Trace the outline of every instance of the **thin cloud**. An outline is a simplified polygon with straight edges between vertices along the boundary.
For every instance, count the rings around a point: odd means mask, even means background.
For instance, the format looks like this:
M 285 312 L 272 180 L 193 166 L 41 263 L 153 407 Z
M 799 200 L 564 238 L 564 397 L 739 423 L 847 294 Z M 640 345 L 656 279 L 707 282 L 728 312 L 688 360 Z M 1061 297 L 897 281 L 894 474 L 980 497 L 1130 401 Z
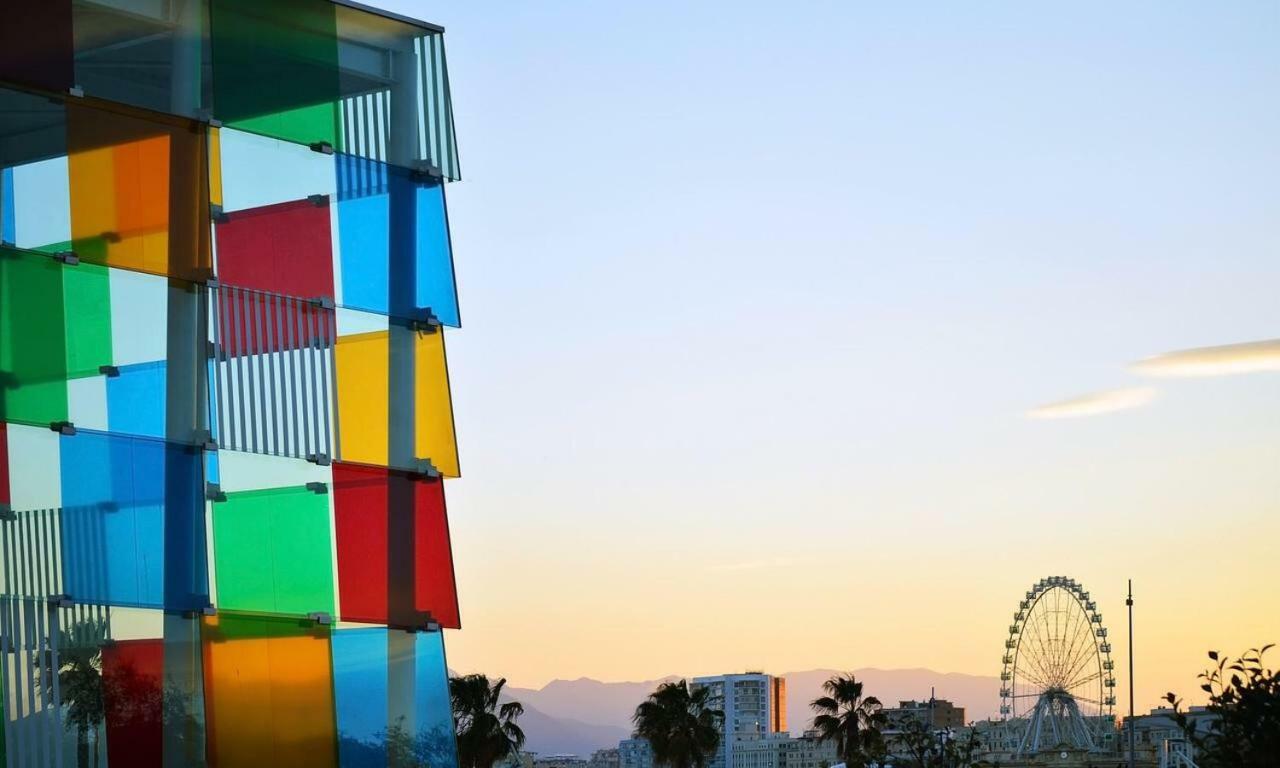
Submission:
M 1131 368 L 1134 372 L 1144 375 L 1159 377 L 1202 377 L 1219 376 L 1266 371 L 1280 371 L 1280 338 L 1260 341 L 1179 350 L 1147 358 L 1134 363 Z
M 1102 391 L 1039 406 L 1028 411 L 1026 415 L 1030 418 L 1041 419 L 1074 418 L 1113 412 L 1140 407 L 1150 402 L 1155 397 L 1155 389 L 1148 387 L 1135 387 Z

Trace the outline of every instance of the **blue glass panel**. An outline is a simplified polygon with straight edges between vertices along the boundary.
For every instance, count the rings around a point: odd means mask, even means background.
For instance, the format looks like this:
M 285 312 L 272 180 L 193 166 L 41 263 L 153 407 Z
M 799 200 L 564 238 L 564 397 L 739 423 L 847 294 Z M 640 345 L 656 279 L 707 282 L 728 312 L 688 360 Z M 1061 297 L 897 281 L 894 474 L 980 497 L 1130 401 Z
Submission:
M 200 450 L 150 439 L 81 431 L 60 438 L 62 507 L 61 535 L 64 590 L 77 602 L 112 605 L 194 610 L 208 604 L 202 473 Z
M 388 632 L 384 627 L 336 630 L 331 638 L 339 749 L 339 765 L 343 768 L 381 768 L 387 764 L 385 737 L 387 720 L 388 683 L 387 678 Z
M 119 367 L 119 376 L 107 377 L 108 427 L 112 432 L 163 438 L 165 434 L 166 365 L 164 360 Z
M 216 451 L 208 451 L 205 453 L 206 469 L 206 480 L 208 483 L 221 484 L 220 473 L 219 453 Z
M 434 768 L 457 768 L 458 763 L 448 683 L 448 675 L 442 631 L 418 633 L 414 634 L 416 655 L 415 674 L 416 745 L 426 763 Z
M 337 207 L 343 306 L 407 318 L 422 318 L 428 309 L 443 324 L 456 327 L 460 324 L 443 184 L 405 169 L 341 154 L 337 155 L 338 201 Z M 391 273 L 398 279 L 390 283 Z
M 0 243 L 16 243 L 14 232 L 15 226 L 15 211 L 13 199 L 14 195 L 13 172 L 11 168 L 2 168 L 0 172 Z

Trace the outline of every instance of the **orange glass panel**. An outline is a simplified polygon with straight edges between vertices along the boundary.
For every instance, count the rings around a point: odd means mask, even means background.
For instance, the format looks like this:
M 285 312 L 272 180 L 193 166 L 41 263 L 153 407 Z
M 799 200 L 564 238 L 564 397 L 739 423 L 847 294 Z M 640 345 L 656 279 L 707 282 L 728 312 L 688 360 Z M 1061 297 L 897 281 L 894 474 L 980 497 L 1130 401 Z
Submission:
M 202 627 L 209 764 L 221 768 L 253 768 L 269 765 L 275 768 L 323 768 L 337 765 L 335 712 L 331 676 L 332 664 L 328 628 L 304 621 L 223 613 L 204 618 Z
M 118 106 L 89 101 L 68 103 L 68 165 L 71 194 L 71 222 L 73 249 L 87 262 L 199 281 L 209 276 L 208 184 L 205 128 L 194 121 L 145 116 Z

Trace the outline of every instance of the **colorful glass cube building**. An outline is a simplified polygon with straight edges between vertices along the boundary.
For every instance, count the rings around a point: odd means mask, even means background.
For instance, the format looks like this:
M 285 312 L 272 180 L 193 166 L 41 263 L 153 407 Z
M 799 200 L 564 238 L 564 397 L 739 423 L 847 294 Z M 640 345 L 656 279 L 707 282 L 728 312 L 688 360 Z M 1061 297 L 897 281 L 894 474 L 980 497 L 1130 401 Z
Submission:
M 0 723 L 0 764 L 13 768 L 43 766 L 457 766 L 442 629 L 460 627 L 443 482 L 459 474 L 445 346 L 446 330 L 460 325 L 444 187 L 459 174 L 441 28 L 339 0 L 0 0 Z

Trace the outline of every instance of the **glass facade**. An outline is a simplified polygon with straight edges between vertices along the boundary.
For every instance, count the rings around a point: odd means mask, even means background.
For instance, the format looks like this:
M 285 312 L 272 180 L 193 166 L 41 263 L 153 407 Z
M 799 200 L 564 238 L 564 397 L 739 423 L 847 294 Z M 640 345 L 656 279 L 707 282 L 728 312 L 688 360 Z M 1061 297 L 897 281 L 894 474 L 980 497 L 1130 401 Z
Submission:
M 457 766 L 442 629 L 461 627 L 443 483 L 460 474 L 444 339 L 460 322 L 445 194 L 459 170 L 441 28 L 328 0 L 57 0 L 41 3 L 0 2 L 0 298 L 0 766 Z

